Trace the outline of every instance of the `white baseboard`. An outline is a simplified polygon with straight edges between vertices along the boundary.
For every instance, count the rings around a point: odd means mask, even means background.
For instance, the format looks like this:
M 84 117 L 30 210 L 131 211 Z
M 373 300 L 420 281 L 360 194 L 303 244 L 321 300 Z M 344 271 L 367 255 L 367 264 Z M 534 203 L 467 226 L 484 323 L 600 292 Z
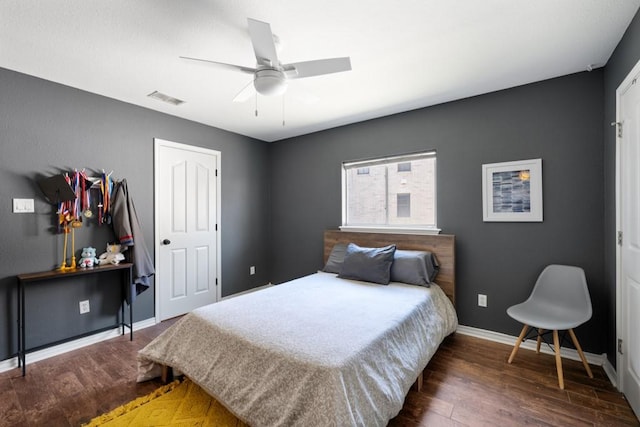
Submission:
M 518 338 L 516 337 L 501 333 L 462 325 L 459 325 L 456 331 L 458 333 L 488 340 L 513 346 Z M 600 366 L 604 366 L 608 361 L 606 354 L 597 355 L 592 353 L 583 352 L 589 364 Z M 573 360 L 581 361 L 577 351 L 573 349 L 561 347 L 561 357 Z M 536 340 L 527 340 L 522 343 L 520 348 L 536 351 Z M 554 352 L 546 345 L 541 346 L 541 353 L 554 355 Z
M 121 327 L 105 331 L 53 346 L 26 354 L 26 363 L 28 364 L 69 352 L 86 346 L 117 337 L 121 335 Z M 18 357 L 13 358 L 0 361 L 0 372 L 7 371 L 18 367 Z M 133 328 L 134 332 L 157 324 L 153 318 L 133 323 Z
M 458 333 L 509 345 L 512 346 L 516 343 L 517 337 L 492 331 L 461 325 L 459 325 L 456 331 Z M 617 389 L 617 374 L 615 368 L 611 365 L 605 353 L 598 355 L 593 353 L 583 352 L 589 364 L 591 364 L 602 367 L 613 386 Z M 562 347 L 561 350 L 561 356 L 572 360 L 581 361 L 579 356 L 576 350 Z M 521 343 L 520 348 L 536 351 L 536 340 L 528 340 Z M 546 345 L 540 347 L 542 353 L 554 355 L 554 352 Z
M 605 358 L 605 362 L 602 366 L 607 376 L 614 387 L 619 390 L 618 386 L 617 375 L 616 369 L 615 369 L 609 361 L 608 358 Z
M 220 299 L 224 300 L 236 297 L 242 295 L 250 293 L 263 289 L 273 286 L 275 286 L 270 282 L 266 284 L 261 286 L 237 293 L 226 296 Z

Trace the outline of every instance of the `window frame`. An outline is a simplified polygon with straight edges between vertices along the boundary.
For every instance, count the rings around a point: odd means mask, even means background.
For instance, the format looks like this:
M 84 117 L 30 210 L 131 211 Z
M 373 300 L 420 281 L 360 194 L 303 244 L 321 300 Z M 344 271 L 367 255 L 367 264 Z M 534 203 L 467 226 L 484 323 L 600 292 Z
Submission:
M 389 156 L 366 159 L 354 161 L 346 161 L 341 164 L 341 190 L 342 216 L 340 230 L 344 231 L 357 232 L 391 233 L 406 234 L 439 234 L 442 230 L 438 228 L 437 213 L 437 154 L 435 150 L 429 150 L 416 153 Z M 377 165 L 391 163 L 416 160 L 431 157 L 435 159 L 433 181 L 434 179 L 434 193 L 435 193 L 433 206 L 434 212 L 434 226 L 420 225 L 350 225 L 346 224 L 347 220 L 347 170 L 354 167 L 360 168 Z

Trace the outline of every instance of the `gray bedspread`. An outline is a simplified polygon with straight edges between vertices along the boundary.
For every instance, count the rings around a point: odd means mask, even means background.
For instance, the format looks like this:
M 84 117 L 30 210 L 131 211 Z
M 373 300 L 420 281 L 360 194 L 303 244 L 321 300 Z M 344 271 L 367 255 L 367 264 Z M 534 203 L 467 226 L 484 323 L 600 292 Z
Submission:
M 157 363 L 174 367 L 193 380 L 242 420 L 253 426 L 383 426 L 400 411 L 407 393 L 444 338 L 457 328 L 457 318 L 453 306 L 438 285 L 428 288 L 395 283 L 385 286 L 337 278 L 335 274 L 319 273 L 200 308 L 187 315 L 139 352 L 139 382 L 158 375 Z

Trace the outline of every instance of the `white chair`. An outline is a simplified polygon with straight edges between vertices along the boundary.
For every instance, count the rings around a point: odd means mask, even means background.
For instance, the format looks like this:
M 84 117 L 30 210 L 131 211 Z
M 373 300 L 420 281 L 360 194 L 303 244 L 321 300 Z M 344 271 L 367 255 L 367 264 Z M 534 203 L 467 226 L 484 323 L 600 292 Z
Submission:
M 560 389 L 564 389 L 564 384 L 560 351 L 561 346 L 558 337 L 558 330 L 567 330 L 580 357 L 589 377 L 594 378 L 573 329 L 591 319 L 592 313 L 592 307 L 584 271 L 579 267 L 560 265 L 549 265 L 542 272 L 535 283 L 532 293 L 525 302 L 507 308 L 507 314 L 514 319 L 525 324 L 516 342 L 507 363 L 512 362 L 518 351 L 520 344 L 525 338 L 530 327 L 538 328 L 537 345 L 537 354 L 540 350 L 541 336 L 546 331 L 553 331 L 553 342 L 555 351 L 556 365 L 559 384 Z

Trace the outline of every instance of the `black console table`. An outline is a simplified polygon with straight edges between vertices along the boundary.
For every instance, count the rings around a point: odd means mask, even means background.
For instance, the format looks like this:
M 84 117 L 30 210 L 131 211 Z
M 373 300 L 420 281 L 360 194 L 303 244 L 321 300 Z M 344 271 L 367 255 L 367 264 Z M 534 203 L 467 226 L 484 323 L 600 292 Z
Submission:
M 18 288 L 18 366 L 22 368 L 22 375 L 25 376 L 26 372 L 26 354 L 29 350 L 26 349 L 25 318 L 25 285 L 29 283 L 86 275 L 103 273 L 113 271 L 122 271 L 122 293 L 121 320 L 115 325 L 122 328 L 122 335 L 125 335 L 125 327 L 128 327 L 130 331 L 130 340 L 133 340 L 133 311 L 132 304 L 129 304 L 129 324 L 125 320 L 125 300 L 127 293 L 127 288 L 132 282 L 132 263 L 120 263 L 116 265 L 111 264 L 89 268 L 79 268 L 64 271 L 58 270 L 21 274 L 17 276 Z M 47 345 L 54 345 L 54 342 Z

